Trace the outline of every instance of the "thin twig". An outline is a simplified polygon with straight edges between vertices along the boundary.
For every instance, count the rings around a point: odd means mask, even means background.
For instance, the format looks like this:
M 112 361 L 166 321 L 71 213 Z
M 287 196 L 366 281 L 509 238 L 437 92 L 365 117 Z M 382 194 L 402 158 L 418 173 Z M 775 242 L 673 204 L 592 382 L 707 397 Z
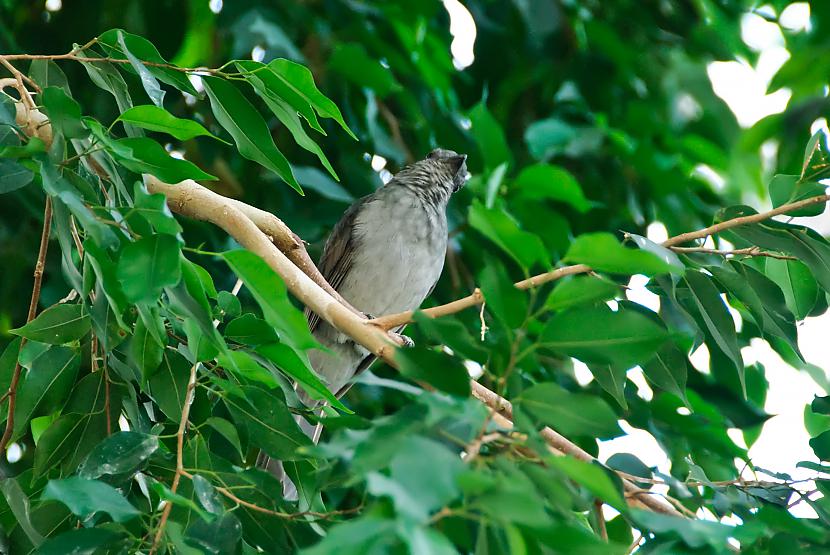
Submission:
M 45 201 L 44 212 L 44 218 L 38 254 L 34 272 L 33 288 L 27 315 L 27 323 L 31 322 L 36 315 L 41 289 L 52 219 L 52 204 L 51 197 L 47 196 Z M 15 365 L 7 395 L 9 400 L 6 424 L 0 443 L 0 454 L 4 453 L 13 432 L 16 395 L 21 372 L 21 367 L 19 359 Z M 25 345 L 26 339 L 22 338 L 20 342 L 20 350 Z
M 724 256 L 757 256 L 773 258 L 783 260 L 797 260 L 797 258 L 792 256 L 762 250 L 756 246 L 741 249 L 729 250 L 721 250 L 703 247 L 688 247 L 672 246 L 668 247 L 675 252 L 682 253 L 697 253 L 712 254 Z
M 172 493 L 176 492 L 181 478 L 185 473 L 183 463 L 184 436 L 189 417 L 190 407 L 192 403 L 196 380 L 197 363 L 192 366 L 191 369 L 181 414 L 181 419 L 176 436 L 177 436 L 176 468 L 172 483 L 170 488 Z M 150 553 L 152 555 L 157 550 L 172 508 L 172 502 L 166 501 Z
M 593 506 L 597 522 L 597 526 L 599 535 L 601 539 L 607 542 L 608 538 L 607 528 L 605 518 L 602 509 L 603 503 L 601 499 L 596 499 Z

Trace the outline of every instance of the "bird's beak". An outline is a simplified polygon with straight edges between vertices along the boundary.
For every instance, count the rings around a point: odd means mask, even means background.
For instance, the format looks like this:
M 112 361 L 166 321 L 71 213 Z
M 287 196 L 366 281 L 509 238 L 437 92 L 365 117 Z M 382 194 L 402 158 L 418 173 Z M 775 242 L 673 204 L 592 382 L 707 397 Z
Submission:
M 464 186 L 466 182 L 471 176 L 466 167 L 466 161 L 467 157 L 464 153 L 460 155 L 454 156 L 447 159 L 447 163 L 451 165 L 454 174 L 453 181 L 453 193 L 454 193 Z

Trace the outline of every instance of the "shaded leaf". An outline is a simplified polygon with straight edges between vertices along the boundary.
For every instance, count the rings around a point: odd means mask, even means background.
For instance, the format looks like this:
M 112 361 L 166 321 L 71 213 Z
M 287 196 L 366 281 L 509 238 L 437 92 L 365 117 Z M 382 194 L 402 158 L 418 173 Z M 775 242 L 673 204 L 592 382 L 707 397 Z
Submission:
M 41 312 L 34 320 L 19 328 L 8 330 L 12 333 L 31 340 L 57 345 L 80 339 L 89 331 L 91 326 L 90 317 L 83 305 L 79 304 L 57 304 Z
M 434 350 L 419 346 L 397 349 L 394 356 L 400 371 L 403 375 L 417 381 L 426 383 L 441 391 L 461 397 L 469 397 L 470 391 L 469 376 L 465 367 L 459 359 L 441 351 Z
M 515 180 L 513 185 L 522 197 L 535 200 L 548 199 L 567 203 L 579 212 L 584 213 L 591 209 L 592 204 L 585 196 L 579 184 L 572 174 L 563 168 L 546 164 L 535 164 L 524 168 Z
M 128 300 L 132 302 L 153 302 L 159 298 L 163 289 L 177 284 L 181 278 L 180 253 L 180 246 L 176 239 L 169 235 L 151 235 L 131 243 L 124 247 L 118 260 L 117 277 Z
M 607 403 L 596 396 L 572 393 L 553 383 L 541 383 L 524 390 L 514 402 L 524 411 L 567 436 L 589 436 L 599 438 L 609 438 L 622 434 L 617 422 L 617 416 Z
M 125 499 L 115 488 L 97 480 L 90 480 L 78 477 L 72 477 L 60 480 L 50 480 L 40 498 L 45 499 L 50 499 L 62 502 L 77 516 L 85 517 L 99 511 L 108 513 L 115 522 L 125 522 L 137 516 L 141 513 Z

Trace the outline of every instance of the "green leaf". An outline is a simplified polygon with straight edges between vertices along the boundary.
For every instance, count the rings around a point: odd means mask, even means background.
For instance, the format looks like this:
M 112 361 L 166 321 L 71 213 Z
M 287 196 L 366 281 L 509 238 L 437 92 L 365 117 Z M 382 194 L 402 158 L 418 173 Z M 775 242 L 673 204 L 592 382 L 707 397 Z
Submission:
M 673 268 L 672 274 L 681 275 L 685 272 L 685 266 L 676 253 L 666 247 L 654 242 L 643 236 L 631 233 L 625 233 L 626 238 L 631 240 L 641 249 L 655 255 Z
M 528 315 L 528 297 L 526 292 L 516 288 L 503 267 L 496 259 L 489 259 L 479 277 L 482 292 L 486 301 L 485 308 L 490 311 L 507 326 L 514 329 L 521 327 Z
M 390 462 L 388 475 L 375 471 L 367 475 L 367 486 L 370 493 L 377 496 L 389 496 L 392 500 L 398 515 L 416 522 L 426 522 L 432 512 L 452 502 L 461 493 L 456 479 L 465 469 L 465 465 L 455 452 L 432 440 L 417 436 L 403 443 Z M 426 460 L 431 461 L 427 466 L 422 463 Z
M 283 343 L 271 343 L 257 347 L 256 352 L 272 362 L 283 372 L 298 382 L 313 399 L 323 399 L 327 401 L 334 407 L 352 415 L 352 411 L 340 402 L 310 368 L 306 360 L 300 357 L 295 350 Z
M 68 507 L 73 514 L 83 517 L 99 512 L 107 512 L 115 522 L 125 522 L 137 516 L 141 513 L 125 499 L 115 488 L 97 480 L 90 480 L 78 477 L 73 477 L 65 479 L 49 481 L 41 497 L 43 500 L 50 499 L 62 502 Z
M 19 437 L 33 417 L 54 413 L 60 410 L 67 398 L 74 384 L 80 365 L 80 356 L 77 351 L 64 347 L 54 346 L 37 358 L 18 389 L 14 415 L 14 429 L 13 438 Z
M 746 387 L 743 360 L 738 346 L 736 333 L 733 320 L 717 289 L 709 277 L 698 271 L 688 271 L 684 278 L 689 288 L 694 305 L 710 336 L 721 351 L 730 359 L 737 370 L 742 389 L 746 396 Z
M 269 456 L 282 460 L 292 460 L 305 457 L 297 452 L 298 448 L 312 445 L 311 441 L 299 428 L 284 401 L 273 394 L 252 386 L 243 386 L 224 397 L 224 401 L 237 423 L 247 428 L 251 442 L 262 448 Z
M 138 75 L 143 87 L 154 104 L 163 108 L 163 100 L 165 93 L 160 87 L 158 81 L 149 70 L 126 46 L 124 32 L 119 29 L 116 33 L 118 45 L 129 61 L 132 67 Z
M 187 179 L 202 180 L 216 180 L 216 177 L 203 171 L 197 166 L 191 162 L 170 156 L 158 142 L 145 137 L 129 137 L 108 142 L 111 148 L 110 152 L 123 166 L 132 171 L 139 173 L 147 173 L 156 177 L 166 183 L 175 184 Z
M 0 194 L 11 192 L 21 188 L 29 184 L 32 180 L 34 175 L 33 172 L 14 160 L 8 159 L 0 159 Z
M 93 83 L 100 88 L 112 94 L 115 99 L 119 112 L 123 112 L 132 107 L 132 102 L 127 85 L 123 78 L 116 68 L 108 62 L 102 60 L 94 62 L 91 61 L 81 62 Z M 78 51 L 78 54 L 87 58 L 101 58 L 101 56 L 89 49 Z M 136 136 L 132 129 L 128 129 L 127 132 L 129 136 Z
M 585 213 L 591 209 L 592 204 L 584 195 L 581 187 L 572 174 L 563 168 L 546 164 L 535 164 L 524 168 L 515 180 L 513 185 L 522 197 L 531 200 L 539 200 L 548 199 L 566 203 L 570 205 L 580 213 Z
M 469 113 L 471 124 L 471 136 L 475 138 L 486 169 L 491 171 L 503 163 L 512 164 L 512 154 L 507 142 L 504 131 L 499 123 L 491 113 L 482 101 L 473 107 Z
M 654 254 L 643 250 L 629 249 L 623 246 L 612 234 L 604 232 L 582 234 L 573 241 L 563 260 L 567 262 L 586 264 L 595 270 L 618 274 L 642 274 L 650 276 L 665 273 L 671 273 L 674 269 L 671 265 Z
M 628 404 L 626 400 L 624 391 L 627 374 L 627 367 L 611 364 L 592 364 L 588 366 L 594 377 L 603 390 L 613 397 L 624 410 L 628 410 Z
M 574 276 L 557 282 L 556 286 L 546 300 L 546 307 L 552 310 L 564 310 L 575 306 L 598 303 L 615 297 L 621 289 L 618 285 L 604 278 L 591 276 Z
M 175 117 L 169 112 L 161 107 L 149 105 L 142 105 L 131 108 L 120 115 L 116 120 L 128 123 L 147 130 L 166 133 L 180 140 L 185 141 L 200 136 L 206 136 L 222 141 L 206 129 L 199 123 L 193 120 Z
M 234 272 L 244 283 L 251 292 L 263 311 L 266 321 L 280 333 L 280 339 L 298 349 L 315 348 L 318 344 L 310 332 L 304 314 L 290 302 L 284 282 L 261 258 L 248 251 L 238 250 L 223 253 L 222 256 Z
M 670 337 L 665 329 L 648 317 L 635 311 L 621 308 L 615 312 L 606 306 L 601 305 L 570 310 L 557 313 L 550 318 L 541 335 L 540 342 L 542 346 L 589 363 L 612 364 L 627 368 L 646 362 L 653 356 L 658 347 Z
M 814 277 L 825 290 L 830 290 L 830 245 L 826 240 L 813 230 L 805 227 L 771 220 L 767 220 L 761 223 L 740 226 L 727 231 L 726 235 L 731 241 L 736 242 L 732 237 L 736 237 L 741 241 L 766 249 L 783 252 L 794 256 L 809 267 Z M 719 211 L 716 216 L 716 223 L 744 216 L 758 214 L 754 209 L 744 206 L 734 206 Z
M 231 135 L 241 155 L 260 164 L 279 175 L 284 181 L 301 194 L 303 193 L 293 174 L 289 162 L 277 147 L 264 120 L 254 107 L 234 85 L 217 77 L 203 77 L 202 79 L 210 100 L 212 111 L 217 120 Z
M 196 545 L 204 553 L 235 553 L 239 551 L 239 545 L 242 535 L 242 526 L 236 515 L 232 513 L 227 513 L 212 521 L 198 520 L 187 529 L 186 534 L 188 545 Z
M 143 379 L 145 380 L 152 376 L 158 368 L 161 363 L 166 345 L 159 343 L 156 334 L 150 332 L 145 323 L 143 318 L 139 318 L 136 323 L 135 331 L 130 341 L 130 345 L 129 352 L 135 366 L 140 372 Z M 156 327 L 158 332 L 164 333 L 164 324 L 161 318 L 154 316 L 149 324 Z
M 550 267 L 550 258 L 540 238 L 532 233 L 520 229 L 518 223 L 503 210 L 495 209 L 488 209 L 476 199 L 470 207 L 468 218 L 470 225 L 501 248 L 504 252 L 511 256 L 523 269 L 529 269 L 537 263 L 545 267 Z
M 123 545 L 126 534 L 109 528 L 95 527 L 93 528 L 85 528 L 72 530 L 58 534 L 42 544 L 37 551 L 37 555 L 64 555 L 68 553 L 77 554 L 89 554 L 107 552 L 119 552 L 119 550 L 127 549 L 127 546 Z
M 655 356 L 641 365 L 646 378 L 655 385 L 678 396 L 687 404 L 685 388 L 687 380 L 687 358 L 673 343 L 667 343 L 656 351 Z
M 328 67 L 339 73 L 359 87 L 371 89 L 381 98 L 385 97 L 392 93 L 400 91 L 402 87 L 388 67 L 384 67 L 378 60 L 372 58 L 366 51 L 363 45 L 358 43 L 339 43 L 335 48 L 328 62 Z
M 794 316 L 786 305 L 785 295 L 775 282 L 751 266 L 731 260 L 728 267 L 711 267 L 707 268 L 724 287 L 747 308 L 758 326 L 766 334 L 770 334 L 784 339 L 798 356 L 803 359 L 799 349 Z
M 804 181 L 816 181 L 826 178 L 830 175 L 830 148 L 828 148 L 828 136 L 823 129 L 818 129 L 812 136 L 805 149 L 805 153 L 802 166 L 802 170 L 800 178 Z
M 224 333 L 225 337 L 230 340 L 249 345 L 258 345 L 270 343 L 278 341 L 278 337 L 273 328 L 264 320 L 257 317 L 251 313 L 245 313 L 229 322 L 225 328 Z
M 268 107 L 293 136 L 295 142 L 304 149 L 316 155 L 320 162 L 324 166 L 334 179 L 339 180 L 337 174 L 333 168 L 320 147 L 306 132 L 303 127 L 297 112 L 286 102 L 278 98 L 263 93 L 264 85 L 259 87 L 255 86 L 255 90 L 263 99 Z M 255 81 L 258 74 L 252 74 L 247 77 L 249 81 Z
M 136 182 L 134 190 L 134 203 L 133 210 L 151 225 L 157 232 L 172 235 L 176 235 L 182 231 L 181 227 L 178 223 L 167 205 L 166 197 L 162 194 L 148 194 L 140 182 Z
M 572 393 L 553 383 L 541 383 L 524 390 L 515 402 L 521 409 L 543 423 L 568 436 L 588 436 L 600 439 L 614 437 L 622 433 L 617 423 L 618 417 L 607 403 L 594 395 Z
M 134 431 L 118 431 L 97 444 L 89 453 L 78 468 L 78 477 L 86 479 L 95 479 L 105 476 L 118 476 L 123 479 L 127 479 L 136 473 L 159 447 L 158 437 Z
M 181 413 L 184 405 L 190 374 L 191 364 L 177 352 L 166 351 L 164 355 L 160 369 L 149 380 L 150 395 L 165 415 L 174 422 L 178 423 L 181 419 Z
M 83 433 L 87 418 L 79 414 L 64 414 L 51 424 L 40 437 L 35 451 L 33 467 L 33 472 L 36 477 L 44 474 L 55 466 L 64 461 L 72 449 L 77 446 Z
M 805 181 L 794 175 L 777 174 L 773 177 L 769 185 L 769 192 L 773 207 L 777 207 L 794 202 L 826 194 L 826 187 L 814 181 Z M 787 212 L 787 215 L 806 217 L 819 215 L 824 211 L 826 203 L 817 203 L 798 210 Z
M 413 380 L 426 383 L 441 391 L 460 397 L 468 397 L 470 393 L 470 380 L 466 369 L 461 360 L 442 351 L 438 351 L 415 345 L 414 347 L 397 349 L 394 356 L 395 360 L 399 365 L 400 373 Z
M 819 293 L 818 285 L 808 267 L 798 260 L 783 260 L 771 258 L 766 258 L 765 274 L 780 287 L 783 292 L 787 307 L 791 310 L 797 320 L 803 320 L 809 315 L 816 303 Z
M 34 547 L 38 546 L 45 540 L 41 534 L 33 525 L 31 519 L 30 501 L 20 486 L 17 478 L 13 477 L 5 477 L 0 483 L 0 488 L 8 506 L 17 523 L 24 532 Z
M 43 89 L 41 100 L 47 112 L 50 122 L 54 129 L 68 139 L 76 138 L 84 136 L 88 133 L 81 121 L 82 114 L 80 105 L 73 99 L 61 88 L 55 86 L 51 86 Z
M 678 517 L 632 508 L 629 512 L 638 528 L 642 530 L 647 530 L 657 535 L 668 534 L 679 537 L 691 548 L 702 548 L 706 546 L 711 546 L 716 549 L 725 552 L 728 538 L 734 534 L 735 528 L 716 522 Z
M 340 202 L 349 203 L 354 201 L 355 197 L 341 185 L 316 168 L 304 166 L 295 166 L 294 171 L 295 175 L 299 183 L 306 189 L 310 189 L 316 192 L 324 198 Z
M 546 463 L 562 472 L 587 489 L 599 499 L 618 510 L 622 512 L 627 512 L 628 507 L 618 486 L 612 481 L 607 471 L 597 463 L 591 463 L 575 459 L 571 457 L 554 457 L 546 457 Z
M 20 328 L 8 330 L 12 333 L 34 341 L 56 345 L 67 343 L 82 338 L 91 328 L 90 317 L 83 305 L 79 304 L 58 304 L 46 309 L 33 320 Z
M 810 447 L 818 458 L 823 461 L 830 461 L 830 429 L 809 440 Z
M 244 458 L 244 454 L 241 445 L 238 433 L 234 425 L 225 419 L 217 417 L 210 417 L 205 421 L 205 425 L 209 426 L 215 430 L 231 444 L 236 450 L 240 456 L 240 458 Z
M 127 298 L 131 302 L 156 302 L 164 288 L 176 285 L 181 280 L 180 247 L 178 241 L 170 235 L 152 235 L 140 239 L 124 247 L 118 260 L 117 277 Z
M 127 55 L 123 50 L 122 44 L 128 49 L 131 54 L 140 60 L 157 64 L 168 64 L 167 60 L 162 57 L 154 45 L 149 41 L 140 36 L 128 33 L 120 29 L 113 29 L 103 33 L 98 37 L 99 43 L 103 45 L 116 57 L 123 57 Z M 170 68 L 157 65 L 145 65 L 146 69 L 157 79 L 192 95 L 198 96 L 198 93 L 188 79 L 186 73 Z M 134 71 L 131 66 L 129 70 Z

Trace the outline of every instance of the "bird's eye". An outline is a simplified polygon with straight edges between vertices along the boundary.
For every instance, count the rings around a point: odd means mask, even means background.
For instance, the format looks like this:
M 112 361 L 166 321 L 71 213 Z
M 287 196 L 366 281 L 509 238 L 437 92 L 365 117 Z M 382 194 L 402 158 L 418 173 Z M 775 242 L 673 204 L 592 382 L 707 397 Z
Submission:
M 436 159 L 440 158 L 441 154 L 441 149 L 433 149 L 427 156 L 428 159 Z

